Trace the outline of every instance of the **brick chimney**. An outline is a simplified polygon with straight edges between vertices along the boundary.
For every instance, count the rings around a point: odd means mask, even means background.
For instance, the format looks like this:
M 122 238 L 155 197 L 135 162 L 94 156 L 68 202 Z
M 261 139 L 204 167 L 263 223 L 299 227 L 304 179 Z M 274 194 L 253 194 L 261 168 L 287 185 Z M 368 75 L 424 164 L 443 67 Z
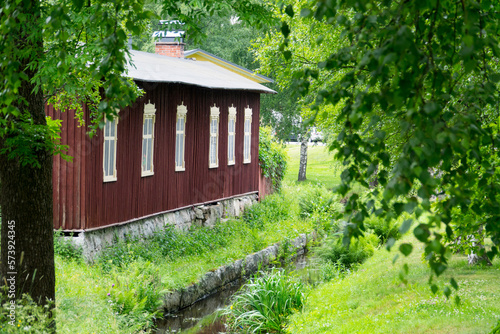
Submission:
M 183 35 L 184 35 L 184 31 L 177 29 L 173 30 L 171 29 L 183 25 L 183 23 L 176 21 L 160 20 L 160 27 L 166 25 L 167 28 L 153 33 L 153 37 L 156 38 L 155 53 L 158 54 L 171 57 L 184 58 L 184 44 L 185 46 Z
M 155 47 L 155 53 L 161 55 L 172 57 L 184 58 L 184 47 L 185 43 L 176 41 L 157 41 Z

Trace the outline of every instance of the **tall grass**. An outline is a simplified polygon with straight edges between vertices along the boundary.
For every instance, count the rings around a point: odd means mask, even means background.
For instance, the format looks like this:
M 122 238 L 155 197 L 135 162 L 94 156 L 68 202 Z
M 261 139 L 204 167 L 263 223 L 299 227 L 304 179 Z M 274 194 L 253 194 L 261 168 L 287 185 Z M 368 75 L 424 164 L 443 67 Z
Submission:
M 232 331 L 247 333 L 282 333 L 287 321 L 287 317 L 291 314 L 301 309 L 305 300 L 304 287 L 302 283 L 293 281 L 280 270 L 275 270 L 271 272 L 255 278 L 244 286 L 241 292 L 235 295 L 232 305 L 226 310 L 225 314 Z

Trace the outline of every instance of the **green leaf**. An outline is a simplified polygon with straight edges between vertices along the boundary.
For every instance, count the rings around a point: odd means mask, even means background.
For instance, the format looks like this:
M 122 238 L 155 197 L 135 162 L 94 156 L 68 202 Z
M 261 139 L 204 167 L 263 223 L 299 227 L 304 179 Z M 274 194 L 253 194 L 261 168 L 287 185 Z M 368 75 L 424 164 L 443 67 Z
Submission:
M 290 29 L 289 25 L 285 22 L 282 22 L 281 31 L 284 37 L 286 38 L 288 37 L 290 33 Z
M 388 239 L 386 243 L 386 249 L 389 250 L 390 250 L 395 243 L 396 242 L 395 238 L 392 238 L 392 237 Z
M 458 290 L 458 285 L 454 278 L 451 278 L 450 281 L 451 286 L 456 290 Z
M 293 18 L 294 14 L 293 6 L 292 5 L 288 5 L 285 9 L 285 13 L 292 18 Z
M 72 0 L 75 10 L 78 12 L 81 10 L 84 4 L 84 0 Z
M 431 285 L 431 290 L 433 294 L 436 294 L 438 290 L 438 286 L 434 284 Z
M 283 52 L 283 55 L 286 60 L 290 60 L 292 56 L 292 52 L 288 50 L 287 50 Z
M 302 8 L 300 14 L 302 17 L 306 17 L 308 18 L 312 16 L 313 12 L 308 8 Z
M 449 287 L 445 287 L 443 293 L 444 291 L 444 294 L 448 299 L 451 293 L 451 289 L 450 291 Z
M 421 224 L 415 228 L 413 232 L 414 232 L 415 237 L 420 241 L 423 242 L 427 242 L 427 240 L 430 235 L 427 225 L 423 224 Z
M 400 252 L 404 254 L 403 255 L 407 256 L 410 255 L 413 249 L 413 247 L 412 245 L 408 243 L 403 243 L 405 244 L 401 244 L 399 248 Z

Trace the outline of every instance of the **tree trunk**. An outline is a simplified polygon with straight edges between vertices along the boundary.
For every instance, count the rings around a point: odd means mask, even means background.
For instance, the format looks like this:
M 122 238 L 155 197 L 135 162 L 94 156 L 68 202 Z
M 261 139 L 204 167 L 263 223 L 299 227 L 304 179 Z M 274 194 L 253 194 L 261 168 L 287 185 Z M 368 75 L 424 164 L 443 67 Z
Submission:
M 486 254 L 480 256 L 472 251 L 471 252 L 468 256 L 468 264 L 471 265 L 475 265 L 481 263 L 491 266 L 492 264 Z M 483 227 L 481 226 L 478 231 L 478 235 L 477 233 L 478 238 L 477 239 L 475 234 L 470 236 L 472 243 L 473 247 L 477 247 L 479 249 L 484 249 L 484 246 L 481 239 L 482 239 L 482 235 Z
M 301 138 L 300 159 L 299 170 L 298 177 L 298 181 L 302 181 L 306 180 L 307 157 L 308 141 L 309 136 L 308 136 L 304 134 Z
M 6 147 L 6 139 L 22 134 L 28 139 L 21 148 L 33 151 L 41 167 L 28 164 L 23 166 L 19 157 L 9 159 L 6 154 L 0 154 L 0 200 L 2 220 L 1 227 L 1 249 L 0 284 L 7 284 L 9 302 L 25 293 L 29 294 L 36 303 L 43 305 L 50 301 L 53 308 L 55 301 L 55 274 L 54 265 L 52 195 L 52 151 L 47 147 L 33 149 L 32 142 L 45 141 L 42 135 L 28 137 L 22 132 L 10 131 L 0 142 L 2 148 Z M 39 90 L 35 94 L 34 84 L 29 81 L 37 74 L 37 65 L 28 67 L 28 63 L 43 60 L 43 42 L 40 23 L 41 22 L 40 1 L 20 1 L 17 7 L 19 18 L 28 17 L 28 21 L 18 22 L 18 28 L 16 42 L 12 48 L 18 54 L 4 55 L 20 62 L 20 70 L 26 74 L 28 80 L 22 80 L 18 93 L 19 98 L 15 103 L 22 115 L 30 117 L 34 125 L 46 125 L 43 93 Z M 28 121 L 9 115 L 7 121 L 19 128 L 19 124 Z

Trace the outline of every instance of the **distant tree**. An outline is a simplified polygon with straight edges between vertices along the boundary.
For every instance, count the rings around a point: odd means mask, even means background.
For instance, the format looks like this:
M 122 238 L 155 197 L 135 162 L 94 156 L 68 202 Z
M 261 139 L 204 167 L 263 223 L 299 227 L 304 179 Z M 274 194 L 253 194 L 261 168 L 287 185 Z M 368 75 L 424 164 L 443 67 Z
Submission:
M 293 27 L 289 35 L 290 42 L 285 53 L 282 45 L 284 38 L 281 31 L 281 23 L 277 25 L 253 44 L 255 55 L 260 64 L 260 71 L 275 78 L 279 90 L 283 92 L 289 103 L 281 103 L 282 109 L 273 109 L 275 113 L 270 113 L 271 116 L 278 115 L 279 120 L 275 121 L 279 130 L 284 128 L 292 130 L 301 144 L 298 181 L 306 180 L 307 158 L 307 151 L 311 128 L 316 124 L 312 120 L 315 114 L 309 108 L 313 100 L 307 96 L 301 97 L 294 85 L 294 74 L 298 71 L 313 71 L 318 79 L 309 89 L 316 92 L 331 79 L 331 74 L 319 73 L 316 68 L 317 63 L 330 49 L 334 45 L 338 45 L 337 38 L 339 34 L 332 33 L 332 29 L 325 25 L 318 24 L 313 27 L 309 26 L 313 23 L 310 19 L 297 17 L 292 19 L 282 12 L 283 5 L 289 4 L 298 8 L 306 3 L 306 1 L 293 1 L 275 2 L 272 12 L 275 18 L 280 22 L 287 22 L 288 26 Z M 315 47 L 316 41 L 321 34 L 327 39 L 323 47 Z M 290 57 L 288 53 L 293 50 L 294 58 Z M 282 98 L 276 101 L 282 102 Z

